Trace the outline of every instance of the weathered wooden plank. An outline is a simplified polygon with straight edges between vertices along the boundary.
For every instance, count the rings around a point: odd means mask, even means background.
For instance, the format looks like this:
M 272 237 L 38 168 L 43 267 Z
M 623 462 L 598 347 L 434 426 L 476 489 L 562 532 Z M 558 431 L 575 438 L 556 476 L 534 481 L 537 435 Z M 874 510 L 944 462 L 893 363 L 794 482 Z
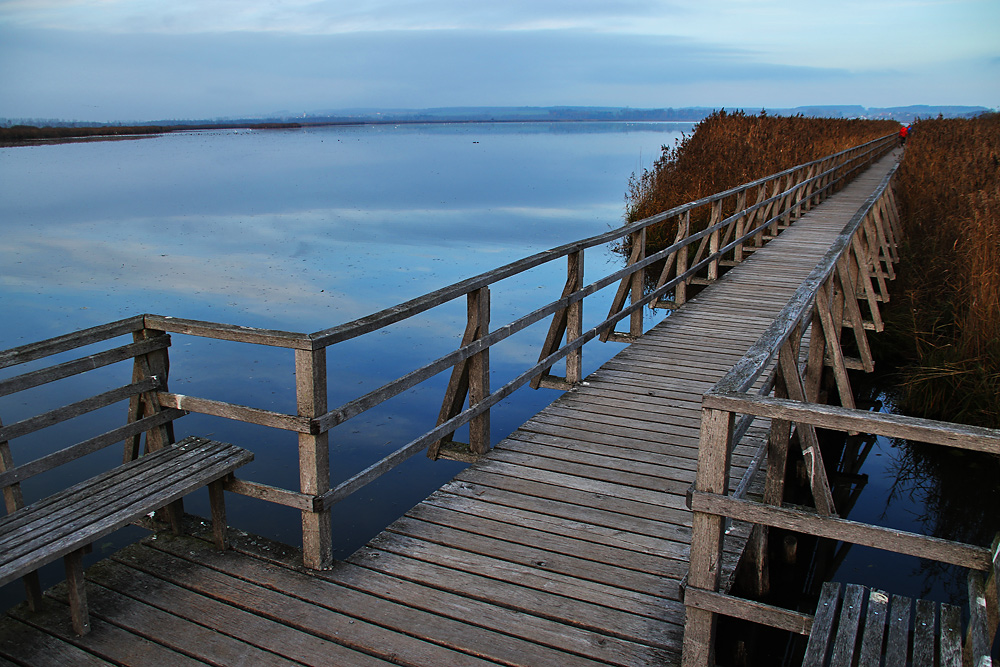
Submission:
M 885 593 L 877 590 L 871 590 L 868 597 L 868 604 L 859 658 L 858 667 L 878 667 L 885 650 L 885 642 L 888 617 L 889 598 Z
M 6 619 L 0 629 L 0 656 L 16 662 L 6 663 L 42 667 L 53 665 L 78 665 L 82 667 L 102 667 L 114 664 L 69 643 L 46 631 L 37 629 L 21 621 L 12 619 Z
M 939 654 L 939 667 L 961 667 L 963 660 L 961 616 L 961 612 L 958 607 L 948 604 L 942 604 L 940 610 L 940 624 L 941 628 Z
M 60 526 L 54 536 L 37 534 L 5 553 L 0 583 L 5 583 L 18 575 L 25 569 L 30 570 L 74 551 L 81 544 L 87 544 L 104 536 L 150 511 L 164 506 L 212 480 L 219 478 L 252 459 L 252 453 L 231 447 L 206 457 L 199 469 L 185 468 L 185 476 L 172 478 L 163 483 L 132 490 L 121 496 L 118 502 L 97 507 Z M 148 455 L 138 462 L 152 457 Z
M 61 584 L 50 591 L 46 598 L 46 607 L 39 612 L 28 613 L 20 606 L 14 608 L 10 613 L 25 622 L 32 624 L 40 630 L 115 664 L 139 667 L 159 667 L 176 664 L 180 667 L 191 665 L 203 666 L 205 663 L 151 641 L 142 635 L 133 633 L 98 618 L 92 618 L 93 631 L 83 637 L 77 637 L 66 620 L 67 607 L 62 599 L 63 593 Z
M 373 598 L 365 598 L 364 604 L 370 605 L 368 614 L 361 612 L 351 603 L 346 610 L 338 608 L 342 602 L 346 603 L 344 590 L 312 577 L 297 576 L 283 568 L 246 559 L 236 559 L 212 549 L 198 552 L 195 561 L 187 560 L 192 556 L 178 551 L 179 542 L 170 540 L 152 542 L 160 554 L 145 554 L 140 558 L 122 551 L 122 558 L 132 566 L 166 577 L 177 585 L 235 606 L 252 607 L 257 614 L 346 647 L 392 662 L 398 661 L 404 664 L 437 664 L 478 665 L 487 664 L 484 660 L 421 637 L 410 636 L 413 626 L 405 633 L 391 629 L 393 624 Z M 434 627 L 425 621 L 418 624 L 429 633 L 434 633 Z M 170 563 L 169 567 L 162 565 L 154 568 L 155 563 Z
M 978 571 L 973 570 L 968 573 L 967 582 L 970 615 L 967 641 L 969 646 L 969 650 L 973 663 L 978 665 L 981 656 L 990 656 L 993 634 L 989 627 L 989 612 L 987 608 L 985 585 L 982 574 Z
M 864 588 L 855 584 L 847 584 L 845 590 L 838 619 L 838 625 L 830 661 L 830 667 L 853 667 L 859 626 L 862 615 L 862 607 L 864 599 Z
M 246 643 L 234 640 L 218 641 L 218 635 L 215 630 L 179 617 L 92 583 L 88 588 L 88 596 L 93 615 L 128 631 L 134 634 L 144 635 L 156 643 L 175 651 L 212 664 L 235 665 L 247 664 L 272 665 L 276 667 L 291 667 L 295 663 Z
M 914 622 L 914 632 L 911 659 L 913 665 L 934 665 L 937 639 L 936 616 L 937 604 L 929 600 L 919 599 L 916 602 L 916 610 Z
M 30 523 L 39 521 L 39 515 L 43 513 L 48 523 L 56 523 L 64 517 L 74 515 L 79 504 L 102 503 L 108 498 L 105 494 L 132 480 L 138 484 L 142 484 L 154 475 L 150 465 L 155 459 L 142 464 L 134 462 L 113 468 L 105 473 L 86 480 L 48 496 L 44 505 L 34 504 L 0 520 L 4 533 L 0 538 L 0 545 L 7 548 L 12 535 Z M 199 454 L 182 447 L 187 440 L 159 455 L 158 465 L 169 466 L 164 469 L 170 470 L 171 460 L 176 458 L 185 462 Z
M 341 561 L 328 571 L 308 573 L 313 576 L 418 609 L 492 630 L 502 628 L 504 633 L 565 652 L 571 655 L 560 655 L 561 664 L 573 664 L 575 656 L 582 656 L 615 665 L 642 665 L 666 663 L 673 659 L 663 650 L 535 616 L 527 616 L 520 611 L 474 599 Z M 299 572 L 297 551 L 288 547 L 255 537 L 248 540 L 234 539 L 234 549 L 264 562 L 275 562 Z M 528 649 L 522 660 L 530 661 L 537 657 L 537 649 Z M 535 659 L 532 664 L 547 664 L 545 659 Z M 469 641 L 476 641 L 471 634 Z
M 634 469 L 626 470 L 614 465 L 614 460 L 573 461 L 566 458 L 551 458 L 504 448 L 497 451 L 491 458 L 493 460 L 542 471 L 546 470 L 643 489 L 679 494 L 684 494 L 694 477 L 688 471 L 665 470 L 669 476 L 652 474 L 640 464 L 630 465 L 626 460 L 621 463 Z
M 840 584 L 833 582 L 824 582 L 818 603 L 815 616 L 801 667 L 824 667 L 826 658 L 834 630 L 839 604 Z
M 316 500 L 314 496 L 252 481 L 231 477 L 224 482 L 225 490 L 238 494 L 305 511 L 313 511 L 316 507 Z
M 888 413 L 853 410 L 836 406 L 817 404 L 802 405 L 799 401 L 739 394 L 713 392 L 705 396 L 705 405 L 712 407 L 756 414 L 763 416 L 813 424 L 817 426 L 834 430 L 863 432 L 997 454 L 1000 453 L 1000 430 L 937 421 Z
M 561 552 L 519 543 L 497 544 L 506 540 L 402 518 L 388 528 L 393 535 L 384 533 L 370 544 L 385 550 L 436 563 L 453 563 L 489 576 L 506 573 L 521 585 L 556 591 L 563 595 L 644 616 L 658 617 L 671 602 L 679 599 L 677 583 L 683 574 L 680 565 L 675 561 L 664 568 L 664 574 L 673 576 L 673 580 L 590 560 L 587 553 L 569 555 Z M 598 552 L 597 545 L 581 544 L 592 554 Z M 560 542 L 554 536 L 549 542 Z
M 617 609 L 551 592 L 552 584 L 540 579 L 536 586 L 522 585 L 519 579 L 493 579 L 467 571 L 463 560 L 461 568 L 444 567 L 435 563 L 416 560 L 402 554 L 365 547 L 350 558 L 351 563 L 480 600 L 503 605 L 522 612 L 662 649 L 676 651 L 681 639 L 682 629 L 680 625 L 659 621 L 622 612 Z M 505 577 L 505 570 L 491 571 L 494 577 Z
M 20 437 L 47 427 L 107 406 L 141 393 L 149 391 L 159 386 L 159 380 L 154 378 L 145 380 L 102 393 L 97 395 L 0 428 L 0 441 L 8 441 L 15 438 Z
M 562 494 L 558 488 L 534 482 L 502 479 L 499 483 L 493 478 L 498 476 L 483 474 L 475 484 L 467 479 L 455 480 L 441 488 L 440 493 L 481 501 L 497 508 L 498 513 L 520 510 L 545 517 L 551 517 L 562 526 L 576 522 L 587 525 L 596 530 L 607 529 L 613 532 L 619 530 L 686 546 L 690 538 L 690 515 L 682 510 L 669 510 L 653 513 L 633 511 L 643 506 L 628 501 L 596 496 L 583 492 Z M 663 554 L 668 555 L 674 549 L 664 547 Z
M 974 569 L 984 569 L 990 553 L 984 548 L 952 542 L 938 538 L 831 517 L 822 517 L 812 513 L 794 509 L 774 507 L 747 500 L 740 500 L 695 491 L 692 501 L 692 508 L 698 511 L 711 512 L 753 523 L 758 523 L 900 553 Z
M 674 540 L 668 539 L 668 525 L 656 523 L 657 532 L 641 533 L 629 531 L 621 524 L 631 518 L 623 515 L 614 515 L 613 527 L 596 523 L 590 520 L 589 511 L 573 512 L 572 507 L 564 504 L 546 503 L 543 508 L 549 512 L 561 512 L 557 515 L 539 512 L 540 504 L 531 502 L 532 498 L 498 491 L 486 497 L 478 493 L 472 496 L 462 495 L 461 490 L 452 485 L 430 496 L 424 503 L 492 520 L 505 522 L 565 537 L 572 537 L 630 551 L 655 554 L 661 557 L 686 561 L 686 543 L 689 538 L 689 531 L 678 533 Z M 507 495 L 507 504 L 500 503 L 498 496 Z M 574 515 L 582 520 L 573 520 Z
M 688 586 L 684 592 L 684 603 L 704 610 L 737 618 L 808 636 L 813 624 L 813 617 L 804 614 L 750 600 L 695 588 Z
M 32 361 L 94 343 L 124 335 L 143 328 L 142 316 L 135 316 L 44 340 L 0 351 L 0 368 L 5 368 Z
M 654 592 L 661 584 L 657 580 L 658 576 L 665 575 L 680 579 L 686 570 L 681 562 L 653 553 L 624 553 L 621 548 L 592 541 L 578 539 L 529 528 L 519 524 L 497 521 L 478 516 L 472 516 L 430 504 L 422 504 L 390 526 L 390 530 L 425 540 L 458 547 L 486 555 L 501 553 L 504 559 L 518 561 L 556 571 L 561 569 L 568 573 L 582 574 L 584 569 L 591 569 L 596 573 L 593 579 L 623 588 L 633 587 L 638 592 Z M 487 547 L 499 547 L 492 540 L 499 540 L 509 543 L 506 550 L 494 550 Z M 546 551 L 555 554 L 555 561 L 541 552 Z M 655 576 L 649 579 L 632 573 L 639 573 Z
M 385 661 L 321 639 L 298 629 L 255 613 L 252 608 L 245 609 L 202 595 L 154 575 L 169 572 L 166 567 L 153 574 L 127 566 L 122 562 L 108 560 L 88 569 L 88 578 L 105 588 L 130 597 L 145 605 L 156 606 L 173 615 L 209 627 L 216 632 L 297 662 L 319 666 L 335 663 L 371 667 L 390 664 Z M 147 569 L 157 569 L 156 565 L 162 561 L 146 560 Z M 135 552 L 149 554 L 150 550 L 133 548 Z M 129 559 L 119 554 L 116 560 L 125 562 Z
M 184 415 L 180 410 L 165 410 L 154 415 L 125 425 L 18 466 L 0 474 L 0 486 L 7 486 L 13 483 L 17 483 L 93 452 L 121 441 L 131 436 L 170 422 Z
M 145 328 L 214 339 L 258 344 L 276 347 L 310 350 L 314 349 L 315 345 L 306 334 L 225 324 L 148 314 L 144 316 Z
M 8 395 L 91 370 L 99 368 L 157 350 L 164 349 L 169 346 L 169 336 L 139 343 L 134 343 L 97 353 L 81 358 L 5 379 L 0 381 L 0 396 Z
M 309 417 L 279 413 L 267 410 L 196 397 L 187 396 L 168 392 L 158 392 L 157 396 L 162 406 L 192 412 L 216 416 L 239 421 L 307 434 L 314 432 Z
M 893 595 L 891 600 L 889 622 L 889 632 L 885 658 L 885 667 L 906 667 L 908 658 L 908 652 L 910 644 L 910 622 L 912 602 L 910 598 L 903 596 Z

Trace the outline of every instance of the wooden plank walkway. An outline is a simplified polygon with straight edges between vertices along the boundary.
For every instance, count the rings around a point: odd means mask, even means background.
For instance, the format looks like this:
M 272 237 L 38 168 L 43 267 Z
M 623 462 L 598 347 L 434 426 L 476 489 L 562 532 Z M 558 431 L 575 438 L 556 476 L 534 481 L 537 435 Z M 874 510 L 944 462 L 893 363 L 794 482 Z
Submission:
M 64 583 L 49 591 L 49 610 L 32 615 L 19 605 L 0 624 L 0 656 L 19 664 L 112 664 L 511 665 L 677 665 L 685 616 L 678 589 L 687 569 L 691 519 L 684 497 L 695 476 L 702 395 L 756 340 L 897 158 L 890 155 L 634 343 L 495 447 L 493 451 L 402 517 L 350 558 L 326 572 L 307 572 L 295 564 L 302 559 L 293 549 L 247 535 L 234 538 L 234 550 L 218 554 L 205 540 L 160 535 L 128 548 L 87 570 L 93 632 L 79 639 L 69 631 Z M 756 424 L 734 454 L 734 476 L 742 475 L 767 426 Z M 745 543 L 746 529 L 737 525 L 728 536 L 726 570 L 731 572 Z

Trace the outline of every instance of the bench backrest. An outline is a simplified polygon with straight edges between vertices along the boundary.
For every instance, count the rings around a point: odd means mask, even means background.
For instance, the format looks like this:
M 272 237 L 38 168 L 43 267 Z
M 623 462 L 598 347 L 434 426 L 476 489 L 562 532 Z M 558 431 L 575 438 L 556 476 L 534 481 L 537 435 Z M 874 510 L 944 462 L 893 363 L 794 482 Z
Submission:
M 0 420 L 0 483 L 8 515 L 25 505 L 21 485 L 24 480 L 72 462 L 115 443 L 124 442 L 123 462 L 138 458 L 144 433 L 147 451 L 154 451 L 173 441 L 172 421 L 185 413 L 180 410 L 160 407 L 156 393 L 167 389 L 169 336 L 162 332 L 143 328 L 144 317 L 138 316 L 0 352 L 0 371 L 20 366 L 18 374 L 7 373 L 0 380 L 0 399 L 30 405 L 55 403 L 59 406 L 39 412 L 30 409 L 31 416 L 18 415 L 17 420 L 6 425 Z M 122 426 L 93 434 L 87 431 L 87 418 L 75 419 L 119 403 L 123 404 Z M 17 442 L 12 453 L 11 442 L 23 437 L 24 447 Z M 52 440 L 38 437 L 47 428 Z M 54 402 L 46 391 L 56 396 Z

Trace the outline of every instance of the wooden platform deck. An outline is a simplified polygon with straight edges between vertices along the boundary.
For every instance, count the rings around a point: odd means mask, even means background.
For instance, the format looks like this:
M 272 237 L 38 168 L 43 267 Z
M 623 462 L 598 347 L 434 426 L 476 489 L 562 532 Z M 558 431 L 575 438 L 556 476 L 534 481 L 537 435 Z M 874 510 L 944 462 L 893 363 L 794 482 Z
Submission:
M 203 539 L 158 536 L 128 548 L 87 571 L 93 631 L 79 639 L 69 629 L 64 583 L 49 592 L 49 610 L 35 615 L 17 606 L 0 625 L 0 655 L 18 664 L 114 664 L 507 665 L 667 665 L 679 663 L 684 615 L 678 589 L 687 569 L 691 519 L 684 497 L 695 476 L 702 396 L 756 340 L 897 158 L 891 154 L 724 276 L 535 417 L 352 556 L 325 572 L 305 572 L 292 549 L 249 536 L 236 537 L 233 550 L 219 554 Z M 755 423 L 734 455 L 734 482 L 743 473 L 767 425 Z M 744 545 L 746 531 L 736 525 L 729 535 L 727 570 L 731 573 Z

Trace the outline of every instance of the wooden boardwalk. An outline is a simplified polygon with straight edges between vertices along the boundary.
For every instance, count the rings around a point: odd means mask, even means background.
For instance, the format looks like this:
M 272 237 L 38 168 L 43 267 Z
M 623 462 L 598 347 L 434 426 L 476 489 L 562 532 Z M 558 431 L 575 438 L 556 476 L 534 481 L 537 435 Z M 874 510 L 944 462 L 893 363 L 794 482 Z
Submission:
M 702 396 L 758 338 L 898 157 L 891 154 L 732 270 L 535 417 L 344 562 L 325 572 L 306 572 L 294 550 L 250 536 L 235 537 L 233 550 L 219 554 L 204 540 L 160 535 L 126 549 L 87 571 L 93 632 L 79 639 L 69 630 L 64 583 L 49 592 L 48 610 L 31 615 L 20 605 L 0 624 L 0 655 L 19 664 L 111 664 L 512 665 L 666 665 L 679 663 L 684 616 L 679 587 L 687 571 L 691 518 L 684 497 L 695 477 Z M 734 453 L 734 485 L 767 431 L 757 422 Z M 744 546 L 746 531 L 737 525 L 728 536 L 726 571 L 731 572 Z

